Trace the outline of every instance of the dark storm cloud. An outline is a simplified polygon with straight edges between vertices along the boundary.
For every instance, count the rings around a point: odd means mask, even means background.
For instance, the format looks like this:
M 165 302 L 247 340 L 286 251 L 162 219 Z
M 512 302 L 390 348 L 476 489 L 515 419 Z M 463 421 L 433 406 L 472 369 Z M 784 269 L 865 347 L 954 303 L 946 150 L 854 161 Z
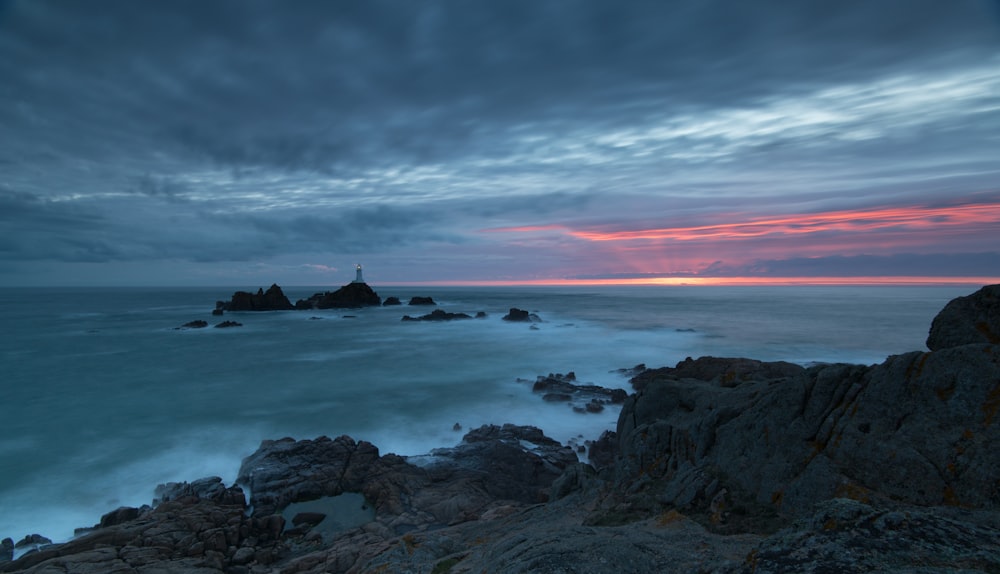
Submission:
M 750 210 L 865 202 L 914 194 L 976 194 L 995 182 L 1000 76 L 992 71 L 1000 56 L 1000 13 L 996 2 L 911 0 L 824 2 L 654 1 L 352 2 L 29 0 L 0 3 L 0 200 L 10 208 L 0 219 L 7 242 L 0 258 L 74 261 L 184 259 L 203 261 L 245 260 L 306 252 L 375 252 L 430 243 L 466 246 L 483 240 L 480 229 L 560 221 L 620 222 L 707 213 L 721 203 Z
M 242 2 L 97 2 L 18 3 L 8 10 L 5 77 L 5 97 L 20 104 L 20 123 L 60 121 L 70 126 L 89 121 L 124 146 L 133 138 L 229 166 L 260 166 L 327 171 L 398 162 L 431 162 L 456 156 L 506 154 L 511 123 L 573 122 L 583 112 L 588 123 L 640 121 L 665 105 L 703 107 L 731 105 L 785 91 L 865 78 L 911 62 L 943 67 L 959 50 L 984 53 L 996 39 L 987 27 L 969 25 L 977 13 L 974 4 L 906 0 L 875 2 L 625 2 L 312 3 Z M 122 122 L 136 125 L 129 133 L 113 133 Z

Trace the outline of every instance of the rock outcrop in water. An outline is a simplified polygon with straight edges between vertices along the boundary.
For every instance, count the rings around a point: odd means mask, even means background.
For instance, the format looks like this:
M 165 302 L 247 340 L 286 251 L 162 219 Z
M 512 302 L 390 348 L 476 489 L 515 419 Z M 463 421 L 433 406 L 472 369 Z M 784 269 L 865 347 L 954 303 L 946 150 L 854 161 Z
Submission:
M 948 306 L 935 320 L 928 343 L 932 351 L 901 354 L 874 366 L 836 364 L 811 367 L 728 358 L 689 359 L 669 368 L 638 370 L 632 381 L 636 392 L 625 400 L 616 430 L 591 444 L 590 464 L 578 463 L 574 453 L 531 427 L 487 426 L 468 433 L 460 445 L 418 457 L 383 456 L 374 445 L 347 437 L 267 441 L 243 463 L 238 480 L 251 494 L 213 478 L 161 487 L 156 508 L 118 509 L 107 514 L 95 530 L 65 544 L 47 546 L 11 562 L 2 563 L 11 544 L 5 539 L 0 568 L 4 572 L 155 572 L 240 573 L 403 572 L 750 573 L 787 572 L 999 572 L 1000 561 L 1000 345 L 991 338 L 999 309 L 994 287 L 976 293 L 973 300 Z M 317 530 L 329 502 L 345 494 L 361 494 L 375 518 L 334 532 Z M 291 528 L 281 510 L 303 503 L 297 526 Z
M 298 300 L 295 305 L 294 309 L 320 309 L 343 308 L 357 308 L 381 305 L 381 299 L 371 287 L 365 283 L 352 282 L 332 292 L 317 293 L 306 299 Z
M 221 309 L 228 311 L 264 311 L 291 310 L 295 308 L 291 303 L 277 284 L 273 284 L 266 292 L 261 288 L 255 293 L 236 291 L 228 303 L 223 302 Z

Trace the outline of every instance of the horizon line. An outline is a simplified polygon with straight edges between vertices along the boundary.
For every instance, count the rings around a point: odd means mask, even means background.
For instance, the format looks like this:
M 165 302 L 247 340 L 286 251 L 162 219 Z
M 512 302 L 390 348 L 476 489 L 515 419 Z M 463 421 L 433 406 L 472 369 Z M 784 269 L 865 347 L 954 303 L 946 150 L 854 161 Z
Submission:
M 393 281 L 379 283 L 386 286 L 576 286 L 627 286 L 636 285 L 659 286 L 739 286 L 770 285 L 778 286 L 811 285 L 823 286 L 878 285 L 895 286 L 918 285 L 937 286 L 950 285 L 986 285 L 1000 283 L 1000 277 L 970 276 L 943 277 L 939 276 L 868 276 L 846 277 L 827 276 L 819 277 L 754 277 L 750 276 L 718 277 L 684 277 L 589 278 L 482 280 L 450 280 L 405 282 Z
M 457 287 L 608 286 L 798 286 L 982 286 L 1000 283 L 1000 276 L 793 276 L 771 277 L 738 276 L 724 277 L 696 276 L 649 277 L 565 278 L 470 280 L 389 281 L 365 281 L 370 285 L 390 287 Z M 239 283 L 189 284 L 72 284 L 0 285 L 0 289 L 69 288 L 195 288 L 234 287 L 252 283 L 244 281 Z M 266 283 L 292 288 L 303 287 L 343 286 L 352 282 L 287 283 L 280 281 L 268 280 L 260 283 L 262 289 Z

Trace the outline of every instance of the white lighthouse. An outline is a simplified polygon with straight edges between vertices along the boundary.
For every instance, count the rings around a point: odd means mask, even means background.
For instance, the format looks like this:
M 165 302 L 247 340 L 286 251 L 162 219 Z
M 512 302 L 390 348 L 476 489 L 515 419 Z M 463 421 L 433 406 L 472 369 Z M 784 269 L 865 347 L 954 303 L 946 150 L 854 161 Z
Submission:
M 362 274 L 362 267 L 360 263 L 356 265 L 356 277 L 353 283 L 364 283 L 363 277 Z

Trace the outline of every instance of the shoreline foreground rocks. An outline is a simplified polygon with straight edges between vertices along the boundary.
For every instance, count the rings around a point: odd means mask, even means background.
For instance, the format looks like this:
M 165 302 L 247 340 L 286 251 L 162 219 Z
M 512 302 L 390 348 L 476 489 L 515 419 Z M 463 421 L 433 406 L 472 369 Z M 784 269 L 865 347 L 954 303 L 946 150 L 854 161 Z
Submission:
M 834 364 L 809 367 L 741 358 L 689 358 L 672 367 L 636 369 L 616 427 L 591 444 L 588 462 L 579 462 L 574 451 L 528 426 L 486 426 L 467 432 L 459 445 L 412 458 L 380 453 L 375 445 L 348 437 L 266 441 L 244 460 L 235 486 L 214 477 L 160 487 L 154 506 L 112 510 L 90 531 L 66 543 L 44 546 L 11 562 L 0 553 L 0 572 L 115 572 L 278 573 L 365 572 L 480 573 L 608 573 L 712 572 L 720 574 L 790 572 L 1000 572 L 1000 344 L 994 336 L 1000 332 L 1000 286 L 989 286 L 949 304 L 935 319 L 928 337 L 928 350 L 892 356 L 876 366 Z M 579 392 L 568 375 L 540 378 L 538 392 Z

